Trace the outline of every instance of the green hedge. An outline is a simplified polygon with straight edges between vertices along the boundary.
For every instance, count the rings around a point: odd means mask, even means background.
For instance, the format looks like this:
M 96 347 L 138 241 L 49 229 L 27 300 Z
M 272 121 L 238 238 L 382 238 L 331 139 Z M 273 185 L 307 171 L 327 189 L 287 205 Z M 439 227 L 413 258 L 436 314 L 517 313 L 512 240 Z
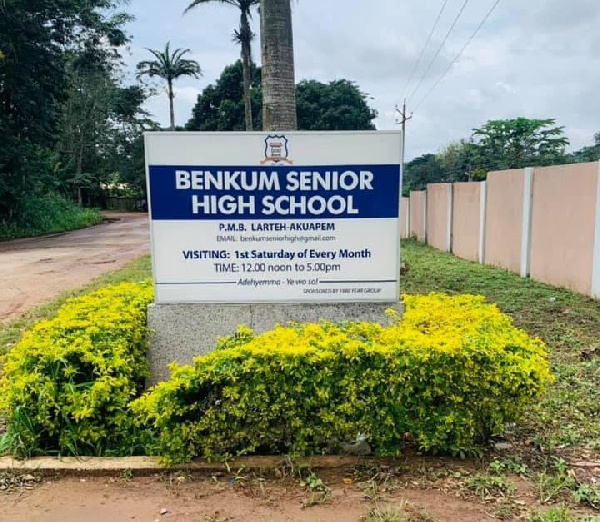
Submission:
M 428 296 L 405 296 L 406 316 L 386 327 L 371 323 L 315 324 L 280 327 L 259 337 L 243 327 L 236 336 L 222 341 L 216 352 L 196 359 L 194 366 L 172 366 L 172 378 L 131 404 L 141 424 L 151 430 L 153 443 L 146 452 L 163 456 L 166 462 L 185 461 L 197 456 L 211 457 L 257 453 L 287 453 L 314 454 L 333 451 L 362 433 L 377 454 L 396 455 L 407 434 L 421 447 L 458 453 L 472 449 L 497 431 L 502 431 L 506 422 L 516 420 L 524 407 L 541 393 L 551 378 L 543 342 L 531 339 L 493 305 L 485 304 L 483 297 L 432 295 Z
M 91 226 L 102 222 L 102 215 L 96 209 L 81 208 L 71 201 L 57 194 L 51 193 L 43 197 L 23 196 L 17 208 L 18 219 L 11 221 L 0 221 L 0 240 L 4 240 L 22 237 L 36 236 L 67 231 Z
M 41 454 L 82 455 L 130 454 L 140 452 L 139 435 L 128 403 L 141 393 L 148 370 L 146 355 L 147 342 L 146 309 L 153 296 L 151 284 L 126 284 L 106 288 L 67 302 L 53 319 L 37 323 L 6 356 L 0 386 L 0 415 L 6 416 L 7 430 L 3 444 L 13 455 L 26 456 Z
M 313 454 L 336 451 L 362 434 L 378 455 L 394 455 L 402 446 L 407 435 L 422 448 L 456 452 L 469 450 L 504 428 L 505 422 L 516 420 L 525 406 L 539 395 L 551 380 L 544 345 L 513 326 L 511 320 L 478 296 L 405 296 L 406 312 L 401 321 L 392 316 L 389 327 L 370 323 L 314 324 L 279 327 L 258 337 L 243 326 L 235 336 L 222 340 L 213 354 L 197 358 L 194 366 L 173 366 L 173 378 L 141 396 L 147 371 L 146 350 L 146 307 L 153 297 L 150 284 L 121 284 L 69 301 L 54 319 L 37 324 L 6 357 L 0 385 L 0 415 L 6 418 L 8 430 L 3 443 L 15 456 L 58 453 L 62 455 L 121 455 L 142 453 L 162 456 L 166 462 L 186 461 L 198 456 L 215 457 L 253 453 L 282 453 Z

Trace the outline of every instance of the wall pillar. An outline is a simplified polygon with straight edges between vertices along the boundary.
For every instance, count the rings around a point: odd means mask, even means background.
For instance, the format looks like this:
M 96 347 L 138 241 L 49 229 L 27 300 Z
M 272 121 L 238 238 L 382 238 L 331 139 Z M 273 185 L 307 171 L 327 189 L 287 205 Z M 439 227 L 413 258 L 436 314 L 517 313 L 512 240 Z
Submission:
M 424 243 L 428 245 L 428 224 L 427 220 L 428 206 L 428 190 L 426 185 L 424 192 L 426 192 L 425 193 L 423 209 L 423 213 L 424 235 Z
M 528 277 L 530 274 L 531 247 L 532 202 L 533 200 L 533 184 L 534 168 L 526 168 L 524 175 L 523 208 L 521 243 L 520 276 L 524 278 Z
M 591 296 L 596 299 L 600 299 L 600 162 L 599 160 L 598 165 L 596 200 L 595 228 L 593 260 L 593 267 L 591 291 Z
M 410 238 L 411 214 L 411 207 L 410 198 L 406 198 L 404 199 L 406 206 L 406 210 L 405 214 L 406 218 L 405 229 L 406 238 Z
M 486 223 L 487 201 L 487 181 L 481 181 L 480 184 L 480 218 L 479 241 L 479 264 L 485 264 L 485 241 Z
M 452 252 L 453 242 L 452 243 L 453 236 L 452 232 L 453 226 L 453 214 L 454 192 L 454 185 L 453 182 L 450 186 L 448 193 L 448 203 L 447 226 L 447 244 L 446 248 L 447 252 Z

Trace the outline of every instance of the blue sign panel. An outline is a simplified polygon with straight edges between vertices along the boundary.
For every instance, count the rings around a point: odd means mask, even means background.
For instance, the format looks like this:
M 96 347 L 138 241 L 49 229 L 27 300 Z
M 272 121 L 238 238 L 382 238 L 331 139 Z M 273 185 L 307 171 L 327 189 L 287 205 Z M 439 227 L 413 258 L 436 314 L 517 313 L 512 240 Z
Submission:
M 156 220 L 230 220 L 249 219 L 266 220 L 399 218 L 400 177 L 398 165 L 286 166 L 255 166 L 251 167 L 229 166 L 183 166 L 149 165 L 149 179 L 151 199 L 151 219 Z

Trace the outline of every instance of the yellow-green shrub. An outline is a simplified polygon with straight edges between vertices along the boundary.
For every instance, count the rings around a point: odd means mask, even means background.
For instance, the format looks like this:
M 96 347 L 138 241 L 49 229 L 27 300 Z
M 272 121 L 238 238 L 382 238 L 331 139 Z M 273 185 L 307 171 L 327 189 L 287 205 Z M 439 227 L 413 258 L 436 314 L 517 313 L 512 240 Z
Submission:
M 59 311 L 55 318 L 37 323 L 6 356 L 0 386 L 0 414 L 5 416 L 7 424 L 6 442 L 12 454 L 24 456 L 53 453 L 80 455 L 96 455 L 135 452 L 135 428 L 129 404 L 142 390 L 147 372 L 146 350 L 147 346 L 146 307 L 153 297 L 152 285 L 126 283 L 102 289 L 67 302 Z
M 212 457 L 230 454 L 290 452 L 308 454 L 329 451 L 338 443 L 352 441 L 362 432 L 377 454 L 395 454 L 401 446 L 406 432 L 423 448 L 457 452 L 474 447 L 517 416 L 528 402 L 537 397 L 551 378 L 543 344 L 514 327 L 510 319 L 480 297 L 433 295 L 425 296 L 405 296 L 406 314 L 386 327 L 371 323 L 315 324 L 280 327 L 257 337 L 244 327 L 235 337 L 223 340 L 214 353 L 196 359 L 194 366 L 172 366 L 172 378 L 133 403 L 132 408 L 155 434 L 157 444 L 148 451 L 162 455 L 168 461 L 185 461 L 197 456 Z

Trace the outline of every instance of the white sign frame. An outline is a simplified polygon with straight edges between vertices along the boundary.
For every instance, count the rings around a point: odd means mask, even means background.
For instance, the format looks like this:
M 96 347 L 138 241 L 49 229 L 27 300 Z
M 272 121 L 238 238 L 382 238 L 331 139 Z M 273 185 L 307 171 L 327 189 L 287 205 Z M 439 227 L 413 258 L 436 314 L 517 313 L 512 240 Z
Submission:
M 147 181 L 153 279 L 157 304 L 194 303 L 219 304 L 254 304 L 277 303 L 289 304 L 346 303 L 396 303 L 400 298 L 400 229 L 402 198 L 402 131 L 298 131 L 281 133 L 253 132 L 145 132 L 146 177 Z M 337 166 L 358 165 L 379 165 L 365 160 L 365 146 L 368 151 L 366 157 L 376 160 L 381 157 L 390 158 L 388 165 L 398 169 L 398 207 L 393 228 L 394 271 L 395 275 L 393 294 L 388 290 L 384 297 L 359 295 L 350 293 L 344 296 L 325 294 L 302 298 L 266 297 L 261 296 L 239 299 L 229 296 L 205 299 L 191 296 L 197 292 L 164 292 L 161 287 L 180 285 L 182 289 L 187 285 L 200 285 L 205 283 L 182 282 L 178 283 L 161 281 L 158 242 L 157 236 L 158 220 L 153 219 L 151 175 L 150 169 L 168 165 L 201 165 L 205 166 L 222 165 L 259 168 L 259 159 L 271 161 L 263 169 L 279 169 L 280 163 L 274 164 L 266 149 L 263 153 L 259 146 L 274 134 L 284 134 L 290 141 L 290 151 L 283 152 L 284 156 L 310 158 L 308 162 L 304 159 L 300 160 L 298 169 L 311 165 Z M 332 152 L 325 147 L 307 151 L 297 145 L 306 138 L 344 143 L 343 152 Z M 231 156 L 223 157 L 223 141 L 234 143 L 236 147 L 230 147 Z M 238 158 L 251 158 L 253 155 L 258 159 L 253 163 Z M 203 142 L 202 153 L 198 152 L 198 139 Z M 356 280 L 356 285 L 370 282 Z M 250 222 L 258 219 L 245 218 Z M 392 283 L 391 279 L 380 282 Z M 234 221 L 245 221 L 242 217 Z M 334 220 L 323 217 L 323 221 Z M 304 221 L 300 216 L 296 221 Z M 171 220 L 164 219 L 165 224 Z

